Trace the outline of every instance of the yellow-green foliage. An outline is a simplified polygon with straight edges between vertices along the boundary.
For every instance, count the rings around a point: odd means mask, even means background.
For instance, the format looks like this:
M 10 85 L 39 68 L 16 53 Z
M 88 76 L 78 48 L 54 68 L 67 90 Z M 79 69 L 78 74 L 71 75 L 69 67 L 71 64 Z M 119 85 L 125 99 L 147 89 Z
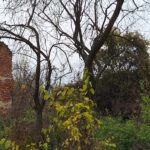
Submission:
M 113 143 L 112 145 L 110 140 L 98 141 L 95 137 L 95 133 L 97 129 L 101 127 L 101 122 L 97 119 L 95 115 L 94 110 L 95 103 L 90 99 L 86 96 L 88 89 L 91 94 L 94 94 L 94 89 L 92 89 L 92 85 L 89 81 L 88 77 L 84 80 L 85 84 L 81 87 L 83 88 L 75 88 L 71 87 L 55 88 L 50 94 L 42 87 L 40 87 L 41 93 L 42 94 L 44 99 L 48 101 L 48 107 L 49 119 L 50 123 L 48 128 L 43 128 L 42 132 L 45 138 L 45 142 L 39 142 L 39 147 L 44 150 L 58 150 L 62 149 L 69 150 L 82 150 L 86 149 L 91 150 L 97 149 L 100 150 L 105 148 L 106 147 L 116 147 Z M 34 150 L 35 146 L 34 144 L 30 144 L 26 147 Z
M 4 138 L 0 140 L 0 150 L 11 150 L 9 149 L 14 150 L 20 150 L 19 146 L 14 142 L 10 141 L 12 140 L 8 140 Z
M 76 89 L 72 87 L 66 87 L 62 89 L 55 89 L 50 96 L 43 88 L 43 95 L 45 99 L 50 99 L 49 104 L 49 108 L 50 116 L 49 118 L 51 121 L 50 125 L 48 129 L 43 129 L 43 133 L 46 137 L 46 141 L 45 146 L 46 148 L 46 143 L 48 143 L 47 147 L 51 147 L 53 149 L 76 149 L 74 150 L 82 149 L 86 149 L 86 148 L 94 150 L 95 148 L 94 141 L 95 143 L 96 139 L 94 139 L 94 135 L 95 131 L 100 125 L 100 121 L 96 118 L 93 110 L 95 105 L 94 102 L 87 97 L 86 96 L 88 86 L 88 82 L 86 80 L 87 84 L 83 85 L 83 87 L 79 89 Z M 94 89 L 90 89 L 91 92 Z

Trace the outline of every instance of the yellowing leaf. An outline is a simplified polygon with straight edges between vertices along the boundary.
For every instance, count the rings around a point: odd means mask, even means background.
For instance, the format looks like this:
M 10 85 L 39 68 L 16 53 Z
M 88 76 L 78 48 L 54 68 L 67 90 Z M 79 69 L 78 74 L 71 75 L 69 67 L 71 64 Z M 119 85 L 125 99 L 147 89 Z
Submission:
M 9 140 L 8 139 L 5 143 L 5 148 L 7 149 L 11 147 L 11 141 Z
M 95 92 L 93 88 L 92 87 L 90 90 L 91 94 L 93 94 L 94 96 Z

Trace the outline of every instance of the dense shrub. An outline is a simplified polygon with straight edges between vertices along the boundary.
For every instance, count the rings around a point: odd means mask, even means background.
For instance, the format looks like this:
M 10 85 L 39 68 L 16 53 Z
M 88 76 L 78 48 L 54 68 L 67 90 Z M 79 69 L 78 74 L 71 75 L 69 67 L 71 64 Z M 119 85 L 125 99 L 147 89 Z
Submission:
M 44 147 L 46 144 L 49 149 L 70 149 L 68 150 L 75 149 L 73 150 L 82 149 L 89 149 L 93 150 L 97 148 L 100 149 L 98 142 L 94 137 L 94 134 L 96 130 L 100 127 L 100 122 L 96 117 L 94 111 L 94 106 L 95 106 L 94 102 L 87 97 L 86 98 L 86 93 L 88 86 L 89 85 L 83 85 L 83 87 L 79 89 L 76 89 L 72 87 L 66 87 L 62 89 L 55 89 L 51 95 L 50 95 L 43 89 L 42 88 L 44 98 L 47 99 L 51 99 L 49 103 L 49 119 L 52 121 L 47 129 L 43 129 L 43 135 L 44 133 L 46 139 L 46 143 L 44 143 Z M 92 88 L 91 88 L 90 92 L 94 92 Z
M 105 140 L 106 139 L 111 138 L 113 143 L 115 143 L 117 147 L 117 150 L 138 150 L 138 149 L 142 150 L 146 150 L 150 149 L 150 97 L 148 96 L 142 95 L 142 112 L 140 118 L 137 120 L 131 119 L 133 120 L 123 120 L 120 118 L 104 117 L 103 120 L 103 127 L 97 132 L 96 137 L 101 140 Z

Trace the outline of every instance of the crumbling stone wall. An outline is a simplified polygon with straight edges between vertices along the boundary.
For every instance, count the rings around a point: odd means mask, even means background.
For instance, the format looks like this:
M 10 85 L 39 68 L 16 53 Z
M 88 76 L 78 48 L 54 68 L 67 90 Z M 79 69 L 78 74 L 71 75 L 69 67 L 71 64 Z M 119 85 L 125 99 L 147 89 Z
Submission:
M 4 115 L 7 114 L 10 109 L 11 105 L 12 98 L 11 94 L 12 90 L 12 81 L 13 83 L 12 76 L 12 54 L 11 52 L 6 45 L 2 42 L 0 42 L 0 115 Z

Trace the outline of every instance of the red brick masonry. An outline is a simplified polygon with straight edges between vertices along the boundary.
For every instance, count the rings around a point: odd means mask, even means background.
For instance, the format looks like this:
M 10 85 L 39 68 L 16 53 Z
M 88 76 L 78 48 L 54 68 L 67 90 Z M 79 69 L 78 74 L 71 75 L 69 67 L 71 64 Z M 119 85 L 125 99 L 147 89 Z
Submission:
M 12 86 L 13 81 L 12 78 L 12 54 L 11 52 L 6 45 L 2 42 L 0 42 L 0 114 L 8 114 L 6 113 L 10 110 L 12 98 L 11 96 Z

